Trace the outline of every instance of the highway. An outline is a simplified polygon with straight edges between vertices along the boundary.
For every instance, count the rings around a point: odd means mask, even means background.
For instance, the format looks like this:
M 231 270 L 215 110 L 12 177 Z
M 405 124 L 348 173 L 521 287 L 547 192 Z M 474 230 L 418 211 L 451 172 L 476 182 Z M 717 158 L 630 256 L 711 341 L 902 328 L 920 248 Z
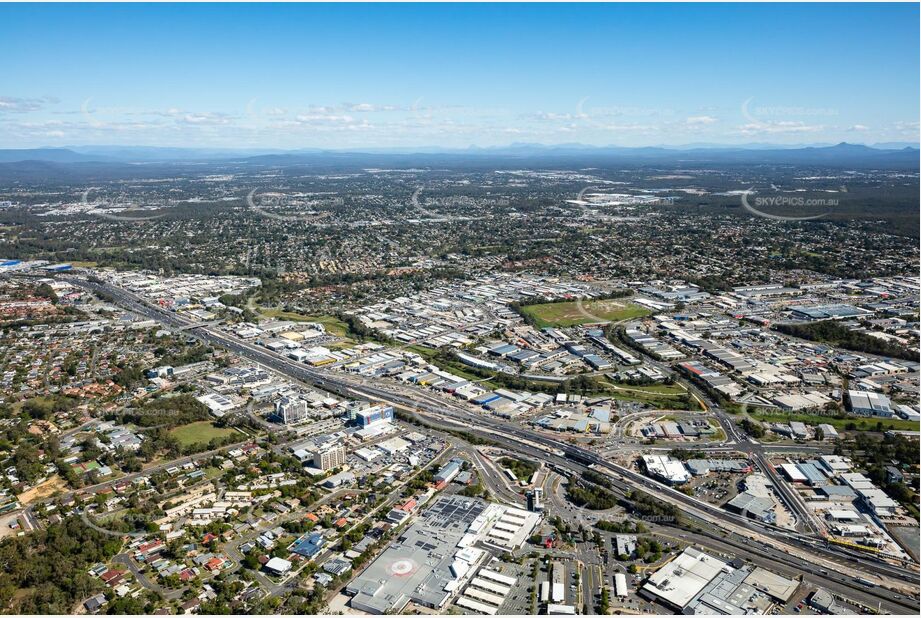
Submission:
M 581 471 L 590 466 L 611 476 L 611 483 L 623 492 L 638 488 L 656 497 L 677 505 L 687 515 L 701 520 L 705 528 L 715 525 L 730 533 L 741 533 L 771 542 L 753 550 L 756 555 L 768 555 L 782 563 L 795 562 L 797 568 L 806 575 L 825 580 L 835 577 L 846 583 L 858 575 L 879 583 L 879 587 L 868 589 L 852 583 L 847 588 L 871 595 L 898 612 L 919 609 L 916 602 L 903 596 L 909 592 L 917 594 L 918 571 L 894 565 L 839 547 L 824 547 L 823 541 L 799 533 L 784 530 L 739 516 L 690 497 L 634 471 L 607 461 L 594 452 L 501 420 L 495 417 L 480 414 L 420 392 L 410 396 L 388 390 L 367 380 L 356 380 L 351 376 L 326 374 L 212 328 L 192 327 L 192 323 L 176 315 L 148 304 L 127 291 L 111 286 L 73 278 L 70 282 L 111 297 L 119 305 L 174 328 L 184 328 L 191 335 L 293 378 L 342 396 L 385 401 L 416 415 L 425 422 L 448 423 L 459 429 L 488 437 L 518 451 L 565 468 Z M 752 453 L 758 453 L 758 447 L 738 435 L 733 424 L 721 414 L 717 414 L 728 435 L 741 444 L 750 444 Z M 739 543 L 739 551 L 750 556 L 753 548 Z M 881 585 L 896 587 L 899 592 L 894 592 Z

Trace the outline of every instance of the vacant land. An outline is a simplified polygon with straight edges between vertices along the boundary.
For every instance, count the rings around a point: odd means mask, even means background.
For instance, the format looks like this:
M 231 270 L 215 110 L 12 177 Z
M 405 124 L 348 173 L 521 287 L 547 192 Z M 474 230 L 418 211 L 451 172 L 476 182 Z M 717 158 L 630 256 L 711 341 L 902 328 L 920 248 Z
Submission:
M 173 428 L 169 433 L 177 439 L 182 446 L 189 446 L 197 444 L 208 444 L 212 439 L 216 438 L 220 439 L 235 433 L 235 429 L 218 427 L 210 421 L 200 421 Z
M 54 475 L 44 482 L 19 495 L 18 498 L 20 503 L 25 505 L 35 501 L 47 498 L 58 492 L 64 492 L 67 488 L 67 484 L 65 480 L 57 475 Z
M 750 417 L 759 421 L 775 423 L 788 423 L 792 421 L 799 421 L 809 425 L 816 425 L 826 423 L 833 426 L 838 430 L 847 430 L 851 429 L 863 431 L 875 431 L 880 425 L 883 430 L 900 430 L 917 431 L 919 427 L 918 422 L 892 418 L 883 418 L 843 417 L 797 413 L 786 414 L 782 412 L 770 413 L 747 412 Z
M 286 311 L 276 307 L 266 307 L 258 304 L 258 294 L 248 298 L 247 303 L 247 309 L 266 318 L 286 320 L 301 322 L 313 322 L 322 324 L 328 334 L 338 337 L 345 337 L 348 333 L 348 325 L 334 316 L 328 315 L 306 315 L 294 312 Z
M 319 323 L 323 325 L 327 333 L 333 336 L 340 337 L 346 337 L 348 330 L 348 326 L 343 322 L 334 316 L 324 315 L 309 316 L 273 308 L 260 308 L 260 313 L 265 317 L 290 321 Z
M 694 410 L 700 407 L 698 402 L 689 396 L 688 392 L 679 385 L 675 384 L 668 385 L 662 384 L 639 386 L 632 386 L 602 381 L 601 384 L 606 387 L 605 393 L 616 399 L 626 401 L 633 401 L 647 404 L 656 409 L 669 410 Z
M 644 394 L 657 395 L 684 396 L 689 392 L 679 384 L 652 384 L 635 386 L 625 383 L 618 382 L 616 383 L 610 383 L 611 387 L 616 390 L 631 392 L 631 391 Z
M 875 337 L 869 334 L 851 329 L 844 325 L 832 320 L 824 320 L 815 322 L 800 324 L 775 324 L 774 329 L 783 333 L 812 341 L 820 342 L 855 351 L 916 361 L 920 359 L 917 350 L 907 348 L 901 345 Z
M 649 315 L 648 310 L 625 299 L 610 299 L 608 300 L 576 301 L 559 302 L 525 306 L 521 308 L 521 312 L 532 319 L 538 327 L 567 327 L 575 325 L 619 321 L 633 319 Z

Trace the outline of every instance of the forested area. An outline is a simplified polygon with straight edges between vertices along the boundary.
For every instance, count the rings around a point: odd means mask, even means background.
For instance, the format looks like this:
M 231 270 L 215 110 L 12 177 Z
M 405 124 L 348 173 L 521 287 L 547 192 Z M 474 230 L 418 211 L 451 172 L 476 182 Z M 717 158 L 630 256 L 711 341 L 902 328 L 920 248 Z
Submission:
M 773 328 L 782 333 L 800 338 L 823 343 L 854 351 L 915 361 L 919 360 L 919 352 L 876 337 L 860 331 L 853 330 L 838 322 L 831 320 L 823 320 L 801 324 L 776 324 Z
M 14 613 L 33 614 L 72 614 L 76 604 L 92 594 L 100 585 L 99 580 L 94 579 L 86 572 L 93 564 L 107 561 L 120 551 L 121 539 L 108 536 L 88 527 L 78 518 L 73 517 L 21 537 L 8 537 L 0 543 L 0 605 Z

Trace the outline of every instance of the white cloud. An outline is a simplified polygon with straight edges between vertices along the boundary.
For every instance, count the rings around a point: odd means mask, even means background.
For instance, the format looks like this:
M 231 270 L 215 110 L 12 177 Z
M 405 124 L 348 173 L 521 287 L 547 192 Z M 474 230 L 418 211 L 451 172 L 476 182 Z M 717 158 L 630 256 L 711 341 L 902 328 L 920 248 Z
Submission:
M 231 119 L 227 114 L 212 112 L 206 112 L 202 113 L 189 113 L 182 117 L 182 122 L 192 125 L 227 125 L 231 123 Z
M 540 111 L 536 113 L 537 120 L 548 121 L 568 121 L 574 119 L 587 117 L 583 114 L 575 115 L 567 113 L 547 112 Z
M 23 113 L 37 111 L 43 109 L 46 103 L 55 101 L 51 97 L 35 98 L 23 98 L 0 96 L 0 113 Z
M 357 112 L 371 112 L 376 111 L 377 108 L 373 105 L 369 103 L 362 103 L 358 104 L 353 104 L 349 106 L 350 111 Z
M 737 132 L 743 135 L 787 134 L 806 133 L 818 132 L 826 128 L 821 125 L 808 125 L 800 121 L 774 121 L 772 122 L 759 122 L 749 123 L 738 127 Z
M 344 103 L 343 108 L 348 111 L 353 112 L 363 112 L 367 113 L 374 112 L 388 112 L 403 111 L 406 109 L 400 106 L 387 104 L 381 105 L 369 103 Z
M 321 113 L 309 113 L 307 114 L 300 114 L 296 116 L 296 120 L 301 123 L 327 123 L 348 124 L 355 121 L 355 117 L 345 114 Z
M 848 131 L 857 132 L 862 132 L 870 130 L 870 127 L 860 124 L 856 124 L 854 125 L 853 125 L 847 129 Z
M 700 116 L 694 116 L 686 118 L 686 124 L 690 126 L 705 126 L 714 124 L 718 122 L 718 118 L 712 116 L 706 115 Z
M 904 135 L 908 135 L 912 137 L 917 137 L 919 132 L 919 123 L 915 121 L 896 121 L 893 125 L 894 130 Z
M 618 132 L 636 132 L 647 133 L 659 131 L 662 128 L 656 125 L 628 124 L 609 124 L 605 125 L 599 125 L 598 128 Z

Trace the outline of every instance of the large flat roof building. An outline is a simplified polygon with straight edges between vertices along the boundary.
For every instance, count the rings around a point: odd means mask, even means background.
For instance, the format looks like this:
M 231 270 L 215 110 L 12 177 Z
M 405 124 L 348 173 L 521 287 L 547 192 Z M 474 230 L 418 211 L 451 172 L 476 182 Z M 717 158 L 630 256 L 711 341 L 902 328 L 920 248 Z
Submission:
M 733 560 L 731 564 L 690 547 L 674 560 L 657 571 L 642 588 L 645 595 L 655 597 L 683 614 L 732 615 L 765 614 L 774 603 L 786 603 L 794 594 L 799 584 L 798 580 L 791 580 L 759 567 L 753 568 Z
M 642 459 L 648 473 L 657 478 L 670 484 L 681 484 L 689 481 L 689 474 L 682 462 L 669 456 L 657 455 L 644 455 Z
M 440 498 L 434 505 L 421 514 L 419 520 L 406 529 L 386 550 L 346 587 L 346 592 L 352 596 L 350 606 L 357 610 L 373 614 L 400 613 L 410 602 L 434 609 L 441 609 L 471 577 L 478 563 L 487 553 L 464 544 L 470 525 L 488 508 L 486 503 L 476 499 L 453 496 Z
M 889 417 L 893 416 L 894 412 L 891 402 L 887 396 L 881 394 L 865 391 L 849 390 L 848 395 L 849 409 L 854 413 L 859 415 Z
M 674 608 L 682 609 L 706 586 L 722 572 L 732 570 L 728 563 L 693 548 L 689 547 L 677 557 L 654 573 L 641 589 L 646 593 L 659 599 Z

